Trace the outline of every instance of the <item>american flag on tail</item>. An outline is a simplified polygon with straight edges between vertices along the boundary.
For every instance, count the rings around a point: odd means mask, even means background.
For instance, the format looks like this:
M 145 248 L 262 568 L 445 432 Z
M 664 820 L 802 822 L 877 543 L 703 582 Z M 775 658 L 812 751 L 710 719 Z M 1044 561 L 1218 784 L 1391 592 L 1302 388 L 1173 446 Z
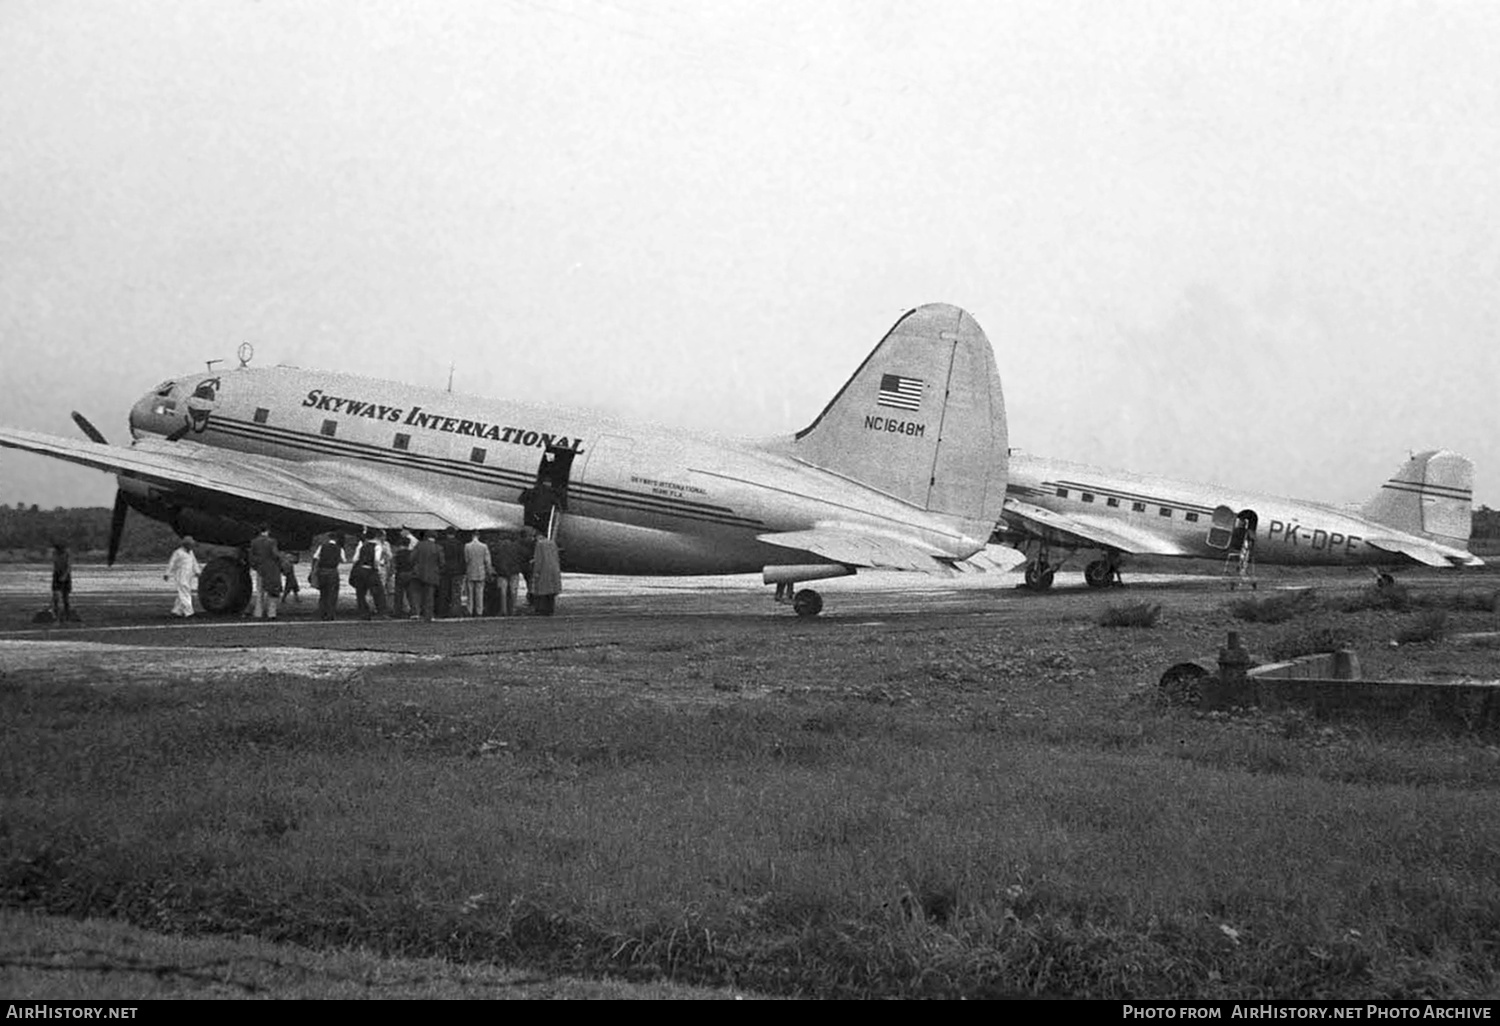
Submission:
M 881 379 L 876 403 L 881 406 L 892 407 L 915 412 L 920 408 L 924 385 L 923 380 L 891 374 L 884 374 Z

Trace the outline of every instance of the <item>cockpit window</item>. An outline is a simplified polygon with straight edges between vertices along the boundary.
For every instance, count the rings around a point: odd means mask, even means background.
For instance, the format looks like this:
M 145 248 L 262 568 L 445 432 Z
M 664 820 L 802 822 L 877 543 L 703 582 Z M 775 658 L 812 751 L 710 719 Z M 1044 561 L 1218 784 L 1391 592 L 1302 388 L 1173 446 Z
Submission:
M 216 395 L 217 380 L 211 380 L 202 382 L 197 388 L 194 393 L 194 398 L 210 399 L 214 399 Z
M 169 395 L 175 387 L 175 381 L 169 380 L 159 385 L 155 390 L 155 394 L 161 397 L 165 397 Z

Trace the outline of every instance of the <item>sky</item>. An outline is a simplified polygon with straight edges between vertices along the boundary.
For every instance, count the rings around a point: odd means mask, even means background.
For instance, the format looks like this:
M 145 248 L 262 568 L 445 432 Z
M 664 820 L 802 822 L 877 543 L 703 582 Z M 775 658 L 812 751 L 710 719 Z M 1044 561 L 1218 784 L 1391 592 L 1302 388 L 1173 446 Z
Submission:
M 1452 447 L 1476 461 L 1476 503 L 1500 508 L 1500 346 L 1500 4 L 1441 0 L 1224 4 L 1138 0 L 981 2 L 536 0 L 218 0 L 2 0 L 0 13 L 0 424 L 72 436 L 74 408 L 122 443 L 129 405 L 154 385 L 254 344 L 255 360 L 395 378 L 457 390 L 578 408 L 737 437 L 791 433 L 810 422 L 902 312 L 934 300 L 968 308 L 995 346 L 1013 446 L 1032 453 L 1341 504 L 1366 499 L 1415 450 Z M 109 505 L 110 475 L 0 449 L 0 504 Z

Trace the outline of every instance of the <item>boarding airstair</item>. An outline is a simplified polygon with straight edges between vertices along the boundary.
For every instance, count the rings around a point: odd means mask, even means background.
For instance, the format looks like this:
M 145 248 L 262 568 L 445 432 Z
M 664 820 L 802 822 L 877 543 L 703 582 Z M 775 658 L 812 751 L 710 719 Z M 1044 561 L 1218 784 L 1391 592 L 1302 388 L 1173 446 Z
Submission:
M 1237 547 L 1230 550 L 1226 556 L 1222 574 L 1228 581 L 1230 590 L 1236 590 L 1240 584 L 1248 584 L 1252 591 L 1258 588 L 1254 565 L 1254 536 L 1246 532 Z
M 1220 505 L 1212 511 L 1211 524 L 1206 540 L 1208 547 L 1226 551 L 1222 574 L 1233 591 L 1240 583 L 1248 583 L 1253 591 L 1257 586 L 1254 568 L 1255 535 L 1258 517 L 1254 510 L 1246 509 L 1236 512 L 1230 506 Z

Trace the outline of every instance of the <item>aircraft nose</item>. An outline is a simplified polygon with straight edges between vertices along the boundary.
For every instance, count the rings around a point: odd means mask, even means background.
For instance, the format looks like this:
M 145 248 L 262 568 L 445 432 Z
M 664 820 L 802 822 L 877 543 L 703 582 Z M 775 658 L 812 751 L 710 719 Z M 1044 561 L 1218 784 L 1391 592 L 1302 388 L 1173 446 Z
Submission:
M 150 395 L 138 400 L 132 407 L 128 416 L 128 424 L 130 433 L 133 439 L 139 439 L 144 429 L 145 410 L 149 408 Z
M 144 434 L 165 434 L 170 432 L 174 420 L 181 419 L 176 414 L 175 408 L 176 404 L 172 399 L 153 393 L 147 393 L 132 406 L 128 418 L 129 427 L 132 438 L 139 439 Z

